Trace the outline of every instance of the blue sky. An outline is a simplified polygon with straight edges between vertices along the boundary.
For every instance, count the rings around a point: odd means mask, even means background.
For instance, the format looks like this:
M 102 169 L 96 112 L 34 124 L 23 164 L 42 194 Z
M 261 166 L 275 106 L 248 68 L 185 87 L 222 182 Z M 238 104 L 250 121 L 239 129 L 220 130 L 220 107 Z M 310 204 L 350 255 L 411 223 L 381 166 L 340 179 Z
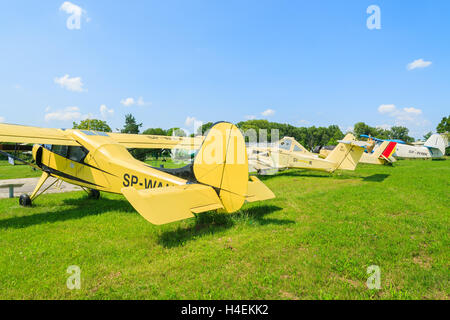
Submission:
M 190 1 L 106 1 L 102 0 L 44 1 L 1 1 L 0 22 L 0 121 L 46 127 L 70 128 L 72 123 L 88 116 L 103 119 L 114 129 L 123 127 L 125 113 L 132 113 L 146 127 L 183 127 L 192 131 L 195 120 L 204 122 L 225 120 L 237 123 L 250 118 L 265 119 L 302 126 L 339 124 L 344 131 L 360 121 L 376 126 L 406 125 L 416 138 L 435 128 L 443 116 L 448 116 L 450 109 L 450 1 L 293 1 Z M 378 5 L 381 13 L 381 29 L 368 30 L 366 22 L 370 15 L 366 11 L 370 5 Z M 79 28 L 68 27 L 67 20 L 74 15 L 81 18 Z

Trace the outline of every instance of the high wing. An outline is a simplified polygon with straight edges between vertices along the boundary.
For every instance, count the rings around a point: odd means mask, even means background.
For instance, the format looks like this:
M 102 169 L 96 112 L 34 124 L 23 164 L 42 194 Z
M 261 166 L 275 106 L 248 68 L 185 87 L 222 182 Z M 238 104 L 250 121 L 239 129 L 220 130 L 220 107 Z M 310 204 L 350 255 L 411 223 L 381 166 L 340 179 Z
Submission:
M 59 129 L 42 128 L 18 125 L 6 124 L 0 124 L 0 142 L 16 143 L 37 144 L 68 145 L 66 146 L 79 146 L 80 144 L 76 142 L 72 137 L 66 136 L 63 130 Z
M 117 142 L 129 149 L 135 148 L 148 149 L 174 149 L 176 148 L 181 149 L 194 150 L 199 149 L 204 138 L 203 136 L 196 137 L 192 138 L 188 137 L 161 136 L 155 135 L 131 134 L 114 133 L 109 133 L 107 134 Z

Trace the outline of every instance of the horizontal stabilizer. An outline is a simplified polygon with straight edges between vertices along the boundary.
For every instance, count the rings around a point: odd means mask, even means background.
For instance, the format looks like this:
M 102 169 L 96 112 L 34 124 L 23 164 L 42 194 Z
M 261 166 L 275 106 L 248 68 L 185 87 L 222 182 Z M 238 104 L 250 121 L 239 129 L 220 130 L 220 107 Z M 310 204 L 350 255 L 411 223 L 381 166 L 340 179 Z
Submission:
M 223 208 L 221 202 L 214 189 L 208 186 L 197 184 L 187 184 L 189 185 L 176 186 L 142 190 L 139 191 L 132 187 L 124 188 L 121 190 L 126 198 L 138 212 L 147 220 L 153 224 L 158 225 L 166 224 L 176 221 L 194 217 L 194 213 L 199 213 Z
M 255 176 L 250 176 L 251 181 L 248 182 L 248 190 L 247 194 L 246 201 L 249 202 L 261 201 L 275 198 L 275 196 L 273 192 Z
M 339 143 L 341 143 L 349 145 L 363 148 L 371 146 L 371 143 L 366 142 L 362 141 L 343 140 L 338 140 Z

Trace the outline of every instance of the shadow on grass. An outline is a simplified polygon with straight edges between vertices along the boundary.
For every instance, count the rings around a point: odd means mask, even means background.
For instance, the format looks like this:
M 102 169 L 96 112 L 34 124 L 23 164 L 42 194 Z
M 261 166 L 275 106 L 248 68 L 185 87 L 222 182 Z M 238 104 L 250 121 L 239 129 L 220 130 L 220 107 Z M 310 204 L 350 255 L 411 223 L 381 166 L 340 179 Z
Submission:
M 262 176 L 257 177 L 262 181 L 270 180 L 275 177 L 287 177 L 310 178 L 325 178 L 335 180 L 350 180 L 361 179 L 362 181 L 377 182 L 381 182 L 391 175 L 389 174 L 376 174 L 369 176 L 362 176 L 351 171 L 350 172 L 342 171 L 337 171 L 333 173 L 317 172 L 306 170 L 289 170 L 274 175 Z
M 272 179 L 276 177 L 297 177 L 301 178 L 304 177 L 321 178 L 332 179 L 358 179 L 363 177 L 353 173 L 348 173 L 344 171 L 337 171 L 333 173 L 320 172 L 316 171 L 306 170 L 295 170 L 291 170 L 283 171 L 273 175 L 257 175 L 258 178 L 263 181 Z
M 390 176 L 389 174 L 376 174 L 369 176 L 365 177 L 362 179 L 363 181 L 376 182 L 383 182 L 386 178 Z
M 179 227 L 178 229 L 169 231 L 162 232 L 159 236 L 158 243 L 167 248 L 177 247 L 184 245 L 186 241 L 193 240 L 196 238 L 220 232 L 230 228 L 234 225 L 236 221 L 243 220 L 253 224 L 264 225 L 271 224 L 282 225 L 296 223 L 291 220 L 285 220 L 266 218 L 264 216 L 283 209 L 279 207 L 271 205 L 265 206 L 256 206 L 241 210 L 237 213 L 230 214 L 222 213 L 205 213 L 198 215 L 194 224 L 187 227 Z
M 60 211 L 56 211 L 26 215 L 27 216 L 16 217 L 0 220 L 0 229 L 5 229 L 12 228 L 19 229 L 41 224 L 52 223 L 70 220 L 80 219 L 87 216 L 99 215 L 109 211 L 116 210 L 132 212 L 135 212 L 131 205 L 125 200 L 118 200 L 104 199 L 96 200 L 90 199 L 86 198 L 74 199 L 66 199 L 62 201 L 63 205 L 72 207 Z M 39 208 L 39 204 L 35 204 L 34 208 Z M 24 208 L 24 210 L 28 210 L 28 208 Z

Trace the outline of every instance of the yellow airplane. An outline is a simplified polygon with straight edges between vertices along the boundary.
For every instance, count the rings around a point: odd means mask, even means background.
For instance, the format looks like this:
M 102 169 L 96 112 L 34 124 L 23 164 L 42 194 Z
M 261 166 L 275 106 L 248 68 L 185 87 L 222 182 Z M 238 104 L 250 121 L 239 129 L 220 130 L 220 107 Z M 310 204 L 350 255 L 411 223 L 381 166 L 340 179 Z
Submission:
M 219 122 L 212 127 L 206 137 L 192 138 L 170 137 L 99 132 L 87 130 L 72 130 L 50 129 L 4 124 L 0 124 L 0 142 L 36 144 L 32 148 L 33 160 L 32 165 L 43 171 L 42 175 L 34 191 L 30 196 L 22 195 L 19 200 L 21 205 L 30 206 L 37 196 L 45 181 L 51 176 L 82 187 L 94 198 L 98 198 L 101 192 L 123 194 L 140 215 L 153 224 L 159 225 L 193 217 L 199 213 L 215 210 L 231 213 L 240 209 L 245 201 L 250 202 L 275 198 L 274 194 L 257 178 L 248 174 L 248 161 L 244 139 L 238 128 L 231 123 Z M 184 168 L 175 169 L 155 168 L 133 158 L 126 148 L 175 148 L 194 149 L 199 147 L 193 162 Z
M 317 154 L 311 153 L 292 137 L 285 137 L 272 147 L 248 147 L 249 159 L 249 166 L 250 172 L 256 171 L 261 174 L 269 173 L 276 170 L 283 170 L 291 168 L 296 168 L 323 171 L 331 173 L 338 169 L 347 170 L 354 170 L 364 152 L 364 148 L 368 146 L 367 142 L 356 141 L 354 135 L 347 135 L 328 156 L 323 159 Z
M 393 155 L 395 152 L 397 147 L 397 143 L 390 141 L 384 141 L 376 146 L 376 142 L 373 139 L 369 138 L 367 142 L 371 144 L 366 150 L 363 154 L 359 162 L 361 163 L 381 165 L 390 165 L 397 161 Z M 326 149 L 321 149 L 319 156 L 325 159 L 329 155 L 332 150 Z

